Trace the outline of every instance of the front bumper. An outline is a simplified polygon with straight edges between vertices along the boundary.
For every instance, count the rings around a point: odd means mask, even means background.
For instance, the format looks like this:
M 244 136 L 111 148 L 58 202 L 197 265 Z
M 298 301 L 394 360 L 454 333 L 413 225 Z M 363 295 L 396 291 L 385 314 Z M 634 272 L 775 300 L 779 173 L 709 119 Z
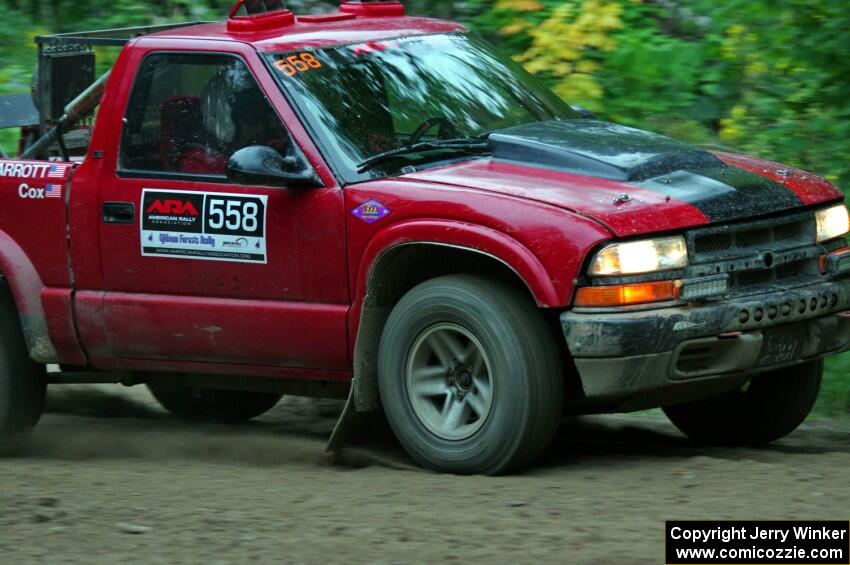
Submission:
M 690 306 L 598 312 L 589 310 L 564 312 L 560 318 L 566 341 L 581 380 L 584 402 L 609 404 L 611 410 L 634 410 L 694 399 L 739 386 L 755 373 L 812 360 L 850 348 L 850 280 L 819 283 L 802 287 Z

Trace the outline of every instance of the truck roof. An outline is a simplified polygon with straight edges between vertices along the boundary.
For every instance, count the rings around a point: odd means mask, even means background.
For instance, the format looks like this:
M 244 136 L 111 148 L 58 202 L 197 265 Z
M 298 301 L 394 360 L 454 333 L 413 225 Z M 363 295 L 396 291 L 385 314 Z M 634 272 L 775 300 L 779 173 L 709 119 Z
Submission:
M 292 51 L 307 48 L 323 48 L 340 45 L 390 39 L 399 37 L 453 32 L 467 30 L 464 26 L 456 22 L 435 19 L 405 16 L 391 17 L 379 17 L 338 13 L 294 17 L 291 23 L 274 27 L 270 29 L 235 30 L 231 24 L 233 20 L 181 27 L 153 34 L 146 37 L 175 39 L 235 41 L 252 44 L 258 51 L 267 52 Z

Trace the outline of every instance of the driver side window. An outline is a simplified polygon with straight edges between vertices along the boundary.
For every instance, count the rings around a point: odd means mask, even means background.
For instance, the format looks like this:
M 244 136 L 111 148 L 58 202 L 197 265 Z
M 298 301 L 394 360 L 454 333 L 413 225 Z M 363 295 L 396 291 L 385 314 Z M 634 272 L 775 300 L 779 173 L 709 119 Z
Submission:
M 225 176 L 228 158 L 238 150 L 251 145 L 265 145 L 273 148 L 286 157 L 294 154 L 291 138 L 245 63 L 234 56 L 162 53 L 148 56 L 140 67 L 127 111 L 120 152 L 120 168 L 124 171 L 189 174 L 208 176 Z

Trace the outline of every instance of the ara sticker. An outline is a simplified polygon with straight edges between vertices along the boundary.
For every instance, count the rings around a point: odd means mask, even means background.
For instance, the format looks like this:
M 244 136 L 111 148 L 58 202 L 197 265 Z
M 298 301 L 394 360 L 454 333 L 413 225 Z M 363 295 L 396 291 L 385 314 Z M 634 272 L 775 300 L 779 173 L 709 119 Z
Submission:
M 267 196 L 238 194 L 192 192 L 172 190 L 167 191 L 144 189 L 142 198 L 141 232 L 141 250 L 143 256 L 166 257 L 172 258 L 266 264 L 266 222 Z
M 388 216 L 391 212 L 388 208 L 376 200 L 372 199 L 352 210 L 352 214 L 359 219 L 369 224 L 371 224 Z

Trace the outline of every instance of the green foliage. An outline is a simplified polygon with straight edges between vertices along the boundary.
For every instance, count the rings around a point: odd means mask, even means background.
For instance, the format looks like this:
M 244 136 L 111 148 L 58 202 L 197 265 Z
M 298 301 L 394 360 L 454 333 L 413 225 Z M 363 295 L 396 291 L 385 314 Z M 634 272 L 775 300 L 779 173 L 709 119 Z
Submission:
M 720 3 L 709 0 L 500 0 L 476 21 L 478 27 L 501 42 L 516 58 L 570 101 L 587 106 L 611 120 L 655 130 L 692 142 L 718 144 L 810 170 L 844 186 L 850 186 L 850 171 L 843 162 L 850 148 L 850 110 L 845 91 L 850 81 L 850 44 L 842 32 L 850 26 L 850 12 L 843 3 L 826 0 L 730 0 Z
M 831 416 L 842 414 L 850 414 L 850 352 L 828 358 L 825 363 L 825 376 L 819 400 L 816 406 L 816 412 L 822 415 Z

